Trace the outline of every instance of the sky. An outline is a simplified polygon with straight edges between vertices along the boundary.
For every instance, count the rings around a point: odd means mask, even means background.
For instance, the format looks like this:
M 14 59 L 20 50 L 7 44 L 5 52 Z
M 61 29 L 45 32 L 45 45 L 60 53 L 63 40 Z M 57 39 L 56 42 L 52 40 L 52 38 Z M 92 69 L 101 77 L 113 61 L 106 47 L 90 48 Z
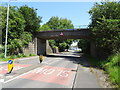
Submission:
M 11 1 L 10 4 L 12 6 L 17 6 L 19 7 L 25 5 L 29 5 L 27 6 L 32 7 L 36 9 L 37 9 L 37 15 L 42 17 L 42 23 L 39 23 L 42 25 L 46 23 L 52 16 L 57 16 L 61 18 L 66 18 L 72 21 L 72 23 L 76 29 L 77 28 L 80 26 L 81 27 L 87 27 L 82 25 L 89 25 L 91 21 L 90 16 L 88 12 L 93 6 L 95 2 L 26 2 L 28 1 L 24 2 L 15 2 Z M 5 3 L 7 2 L 3 2 L 3 4 Z
M 36 9 L 37 9 L 37 15 L 42 17 L 42 21 L 41 25 L 45 24 L 52 16 L 57 16 L 61 18 L 66 18 L 72 21 L 72 22 L 75 27 L 79 27 L 81 24 L 81 26 L 81 27 L 85 27 L 86 26 L 82 26 L 82 25 L 88 25 L 89 24 L 91 20 L 90 19 L 90 14 L 89 16 L 88 12 L 91 8 L 93 6 L 94 2 L 10 2 L 10 5 L 14 6 L 18 6 L 19 7 L 25 5 L 29 5 L 27 6 L 32 7 Z

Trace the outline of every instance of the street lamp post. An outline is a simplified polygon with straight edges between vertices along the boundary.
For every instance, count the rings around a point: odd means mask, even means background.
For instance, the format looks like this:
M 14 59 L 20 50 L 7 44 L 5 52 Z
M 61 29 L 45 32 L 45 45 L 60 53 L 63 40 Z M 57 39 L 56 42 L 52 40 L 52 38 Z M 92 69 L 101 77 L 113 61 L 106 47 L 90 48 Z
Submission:
M 10 0 L 9 0 L 8 5 L 7 12 L 7 16 L 6 23 L 7 21 L 6 26 L 6 32 L 5 45 L 5 52 L 4 56 L 6 59 L 7 51 L 7 42 L 8 30 L 8 26 L 9 14 L 9 4 Z

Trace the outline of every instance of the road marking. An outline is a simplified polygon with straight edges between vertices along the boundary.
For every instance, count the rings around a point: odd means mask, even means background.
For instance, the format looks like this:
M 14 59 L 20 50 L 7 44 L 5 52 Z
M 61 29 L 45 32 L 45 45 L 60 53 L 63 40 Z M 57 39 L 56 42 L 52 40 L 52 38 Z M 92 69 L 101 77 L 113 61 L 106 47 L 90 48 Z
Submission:
M 33 71 L 32 69 L 31 71 L 29 71 L 25 73 L 15 77 L 15 78 L 10 79 L 4 82 L 4 84 L 14 80 L 20 77 L 29 73 Z
M 42 64 L 48 64 L 46 65 L 54 63 L 60 61 L 58 60 L 53 60 L 55 61 L 51 60 L 49 60 L 45 62 L 43 60 Z
M 60 67 L 57 71 L 54 66 L 53 69 L 51 67 L 50 69 L 45 67 L 42 68 L 39 68 L 35 70 L 32 72 L 30 73 L 39 74 L 49 75 L 55 73 L 59 73 L 55 76 L 59 77 L 57 76 L 64 77 L 68 77 L 69 74 L 67 74 L 71 71 L 69 69 L 67 70 L 59 70 L 61 69 Z M 67 69 L 66 67 L 65 69 Z
M 59 67 L 47 66 L 43 66 L 45 67 L 40 67 L 36 69 L 35 69 L 32 71 L 24 75 L 20 76 L 20 78 L 22 78 L 31 80 L 42 81 L 40 82 L 54 83 L 62 85 L 69 85 L 70 84 L 72 79 L 74 76 L 76 72 L 71 71 L 74 69 L 72 68 L 67 68 Z
M 68 77 L 69 74 L 67 74 L 71 71 L 61 71 L 58 75 L 57 73 L 57 78 L 58 76 L 63 77 Z
M 19 78 L 27 79 L 40 81 L 50 83 L 54 83 L 62 85 L 69 85 L 71 83 L 71 79 L 72 81 L 76 72 L 71 71 L 74 69 L 72 68 L 68 68 L 58 67 L 46 66 L 42 66 L 44 67 L 39 67 L 35 69 L 32 70 L 20 75 L 8 80 L 2 83 L 4 83 L 4 84 L 12 81 Z
M 27 67 L 31 66 L 31 64 L 15 64 L 13 70 L 14 71 Z M 0 68 L 0 74 L 4 74 L 8 72 L 8 66 L 6 65 L 1 67 Z

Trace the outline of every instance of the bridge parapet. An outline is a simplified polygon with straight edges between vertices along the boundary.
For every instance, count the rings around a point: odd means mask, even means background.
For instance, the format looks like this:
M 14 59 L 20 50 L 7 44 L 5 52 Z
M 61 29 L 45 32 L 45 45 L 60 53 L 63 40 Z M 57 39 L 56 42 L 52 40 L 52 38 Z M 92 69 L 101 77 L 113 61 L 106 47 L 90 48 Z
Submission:
M 73 29 L 69 30 L 60 30 L 46 31 L 41 31 L 37 33 L 36 32 L 36 37 L 43 39 L 47 39 L 45 40 L 52 39 L 75 39 L 86 38 L 90 38 L 91 31 L 88 29 Z

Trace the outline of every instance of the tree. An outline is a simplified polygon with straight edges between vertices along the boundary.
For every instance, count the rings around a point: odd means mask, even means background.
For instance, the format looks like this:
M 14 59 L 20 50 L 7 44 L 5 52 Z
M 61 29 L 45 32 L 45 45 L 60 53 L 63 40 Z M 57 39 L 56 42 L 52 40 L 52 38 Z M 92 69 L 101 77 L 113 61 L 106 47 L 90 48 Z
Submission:
M 94 27 L 99 26 L 99 23 L 97 23 L 103 21 L 101 20 L 104 16 L 105 19 L 120 19 L 120 3 L 118 2 L 101 2 L 101 4 L 97 3 L 95 4 L 91 10 L 89 10 L 89 14 L 91 15 L 92 24 L 91 22 L 90 27 Z
M 67 45 L 67 43 L 66 42 L 62 42 L 61 44 L 60 42 L 58 47 L 60 52 L 62 52 L 66 49 Z
M 119 42 L 120 38 L 120 3 L 118 2 L 102 2 L 98 4 L 97 2 L 94 6 L 89 12 L 91 16 L 92 22 L 90 25 L 91 30 L 92 28 L 93 34 L 96 38 L 95 39 L 97 46 L 97 47 L 101 48 L 106 55 L 108 55 L 119 52 L 120 50 L 119 46 L 120 44 L 120 40 Z
M 46 31 L 51 30 L 49 26 L 46 24 L 45 24 L 40 27 L 40 31 Z
M 36 10 L 33 8 L 31 8 L 25 5 L 26 6 L 21 6 L 19 9 L 19 11 L 23 16 L 25 20 L 25 31 L 29 32 L 33 34 L 38 31 L 39 31 L 41 19 L 43 19 L 39 16 L 37 16 Z
M 60 30 L 69 29 L 73 29 L 74 27 L 71 21 L 65 18 L 53 17 L 49 18 L 51 19 L 44 25 L 48 25 L 51 30 Z M 50 39 L 49 44 L 50 42 L 51 46 L 53 46 L 51 45 L 59 47 L 59 51 L 65 51 L 63 50 L 70 48 L 67 46 L 70 46 L 70 43 L 71 45 L 73 40 L 63 40 L 57 39 L 57 41 L 56 39 L 54 43 L 52 39 L 52 42 Z M 65 45 L 65 43 L 66 43 L 66 44 Z M 62 47 L 62 45 L 63 45 L 63 46 Z
M 53 16 L 55 17 L 51 17 L 49 21 L 46 23 L 50 28 L 52 30 L 58 30 L 63 29 L 61 30 L 66 29 L 74 29 L 74 27 L 71 20 L 69 20 L 65 18 L 60 18 L 56 16 L 57 17 Z
M 16 51 L 16 49 L 20 48 L 18 47 L 17 46 L 16 40 L 18 43 L 19 39 L 20 36 L 24 30 L 25 25 L 25 21 L 22 15 L 18 12 L 17 7 L 13 6 L 15 7 L 11 7 L 10 5 L 9 19 L 9 23 L 8 27 L 9 25 L 8 32 L 8 43 L 7 43 L 9 55 L 10 53 L 14 53 L 13 50 Z M 2 36 L 2 42 L 3 40 L 2 44 L 4 45 L 5 43 L 5 39 L 6 25 L 6 16 L 7 8 L 2 6 L 1 8 L 3 8 L 2 13 L 2 22 L 3 20 L 2 27 L 2 33 L 3 31 Z M 14 43 L 16 44 L 13 44 Z
M 9 19 L 9 23 L 8 27 L 9 25 L 8 32 L 8 40 L 7 47 L 8 51 L 7 49 L 8 52 L 7 52 L 9 55 L 14 54 L 22 53 L 22 48 L 26 46 L 32 39 L 32 35 L 29 33 L 24 31 L 25 27 L 25 20 L 23 16 L 19 11 L 17 7 L 13 6 L 10 6 Z M 2 29 L 2 33 L 3 31 L 2 36 L 2 42 L 3 46 L 5 44 L 5 40 L 6 26 L 6 17 L 7 7 L 1 6 L 0 8 L 2 8 L 2 12 L 1 16 L 2 24 L 1 23 Z

